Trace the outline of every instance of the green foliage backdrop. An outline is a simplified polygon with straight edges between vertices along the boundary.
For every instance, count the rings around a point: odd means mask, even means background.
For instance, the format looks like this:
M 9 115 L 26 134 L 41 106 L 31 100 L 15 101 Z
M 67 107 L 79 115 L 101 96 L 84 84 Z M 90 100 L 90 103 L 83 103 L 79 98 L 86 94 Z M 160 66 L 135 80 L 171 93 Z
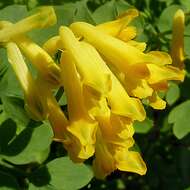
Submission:
M 37 6 L 46 4 L 55 6 L 55 9 L 58 19 L 57 25 L 45 30 L 35 30 L 29 34 L 33 40 L 41 44 L 50 37 L 55 35 L 60 25 L 68 25 L 75 21 L 85 21 L 94 24 L 98 24 L 109 20 L 113 20 L 118 15 L 127 9 L 134 6 L 141 11 L 141 17 L 133 23 L 139 28 L 138 40 L 142 40 L 147 42 L 149 50 L 157 50 L 169 51 L 171 38 L 172 18 L 175 12 L 178 8 L 182 8 L 186 14 L 185 42 L 186 64 L 186 77 L 184 83 L 177 85 L 171 82 L 168 93 L 162 95 L 167 101 L 167 109 L 163 111 L 157 111 L 147 108 L 148 117 L 143 123 L 135 122 L 135 133 L 136 144 L 134 148 L 141 152 L 149 169 L 145 176 L 140 176 L 135 174 L 120 172 L 116 172 L 102 181 L 94 179 L 90 166 L 91 160 L 89 160 L 84 164 L 75 164 L 70 161 L 61 143 L 52 142 L 53 137 L 53 133 L 48 122 L 43 124 L 32 121 L 27 115 L 24 109 L 23 97 L 21 89 L 11 68 L 8 63 L 5 51 L 0 48 L 0 190 L 18 190 L 22 189 L 37 190 L 74 190 L 78 189 L 107 190 L 186 190 L 190 189 L 190 91 L 190 67 L 189 63 L 190 53 L 190 0 L 114 0 L 110 1 L 104 0 L 86 0 L 80 1 L 58 0 L 0 0 L 0 20 L 8 20 L 15 22 L 31 13 Z M 59 104 L 64 107 L 66 103 L 64 93 L 60 98 Z

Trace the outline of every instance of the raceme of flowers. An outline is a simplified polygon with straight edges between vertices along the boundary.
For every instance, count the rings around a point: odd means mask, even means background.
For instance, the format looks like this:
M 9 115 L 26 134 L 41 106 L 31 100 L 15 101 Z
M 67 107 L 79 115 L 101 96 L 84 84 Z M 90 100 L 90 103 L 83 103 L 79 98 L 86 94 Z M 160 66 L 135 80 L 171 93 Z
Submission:
M 34 42 L 27 36 L 27 32 L 37 28 L 40 29 L 54 25 L 56 22 L 56 16 L 53 7 L 42 7 L 36 14 L 14 23 L 6 21 L 0 21 L 0 40 L 1 44 L 7 51 L 8 60 L 14 71 L 23 90 L 25 101 L 25 107 L 29 114 L 34 120 L 43 121 L 48 119 L 52 126 L 54 133 L 54 140 L 62 142 L 70 157 L 75 162 L 82 162 L 94 155 L 93 168 L 96 177 L 100 178 L 104 178 L 115 170 L 134 172 L 143 175 L 146 173 L 146 166 L 139 153 L 131 149 L 134 145 L 133 133 L 134 135 L 133 123 L 135 120 L 142 121 L 146 118 L 146 113 L 141 100 L 147 100 L 150 106 L 155 109 L 164 109 L 166 105 L 165 101 L 159 97 L 159 92 L 168 90 L 168 81 L 172 80 L 183 81 L 184 77 L 183 63 L 183 59 L 178 57 L 183 55 L 183 48 L 180 54 L 175 53 L 178 46 L 182 47 L 183 35 L 176 43 L 176 39 L 175 27 L 178 28 L 176 33 L 180 33 L 179 26 L 179 14 L 183 14 L 183 12 L 177 13 L 178 24 L 174 25 L 174 37 L 173 41 L 172 54 L 176 61 L 172 65 L 172 60 L 169 54 L 159 51 L 154 51 L 146 52 L 146 43 L 136 41 L 137 30 L 136 27 L 130 25 L 131 21 L 140 14 L 136 9 L 129 9 L 113 21 L 107 22 L 96 26 L 83 22 L 77 22 L 73 23 L 69 26 L 60 26 L 58 34 L 50 39 L 41 47 Z M 67 117 L 53 95 L 54 90 L 60 87 L 64 87 L 67 100 Z M 37 70 L 38 74 L 36 78 L 33 77 L 25 62 L 25 58 L 29 60 Z M 61 53 L 59 64 L 55 63 L 54 55 L 58 52 Z

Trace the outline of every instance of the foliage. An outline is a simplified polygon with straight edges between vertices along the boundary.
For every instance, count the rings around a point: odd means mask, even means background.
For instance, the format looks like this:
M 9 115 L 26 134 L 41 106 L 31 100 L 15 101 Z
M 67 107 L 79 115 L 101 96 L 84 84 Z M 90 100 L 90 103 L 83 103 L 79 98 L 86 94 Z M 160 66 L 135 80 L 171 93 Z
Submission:
M 180 1 L 176 0 L 131 0 L 127 1 L 121 0 L 82 0 L 84 1 L 44 0 L 9 0 L 0 2 L 0 20 L 8 20 L 15 22 L 29 14 L 28 11 L 40 5 L 49 4 L 55 5 L 55 9 L 58 19 L 57 25 L 42 31 L 36 30 L 30 33 L 31 38 L 40 44 L 44 42 L 50 37 L 55 35 L 60 25 L 68 25 L 75 21 L 85 21 L 93 24 L 97 24 L 113 19 L 125 10 L 134 6 L 141 10 L 141 19 L 136 20 L 136 27 L 140 26 L 145 30 L 138 30 L 138 36 L 139 40 L 146 40 L 149 50 L 160 50 L 169 51 L 171 38 L 172 17 L 178 8 L 184 9 L 186 13 L 185 46 L 186 60 L 186 78 L 184 83 L 177 85 L 171 82 L 169 90 L 164 96 L 168 104 L 166 111 L 157 111 L 147 108 L 148 117 L 144 122 L 135 124 L 135 128 L 136 132 L 135 139 L 137 143 L 134 148 L 142 152 L 142 154 L 148 167 L 148 173 L 144 176 L 139 176 L 135 174 L 120 172 L 116 172 L 103 181 L 93 179 L 92 171 L 88 165 L 92 160 L 88 160 L 85 164 L 73 164 L 67 157 L 61 143 L 53 142 L 53 133 L 48 123 L 35 122 L 28 117 L 24 108 L 23 97 L 20 87 L 11 68 L 7 62 L 7 57 L 4 50 L 0 48 L 0 190 L 6 189 L 53 190 L 73 190 L 77 189 L 108 190 L 142 190 L 155 190 L 159 189 L 168 190 L 186 190 L 190 188 L 190 101 L 189 86 L 190 88 L 190 71 L 189 62 L 190 50 L 189 14 L 190 8 L 190 4 L 189 0 L 184 0 Z M 66 102 L 64 94 L 61 94 L 60 104 L 63 108 Z

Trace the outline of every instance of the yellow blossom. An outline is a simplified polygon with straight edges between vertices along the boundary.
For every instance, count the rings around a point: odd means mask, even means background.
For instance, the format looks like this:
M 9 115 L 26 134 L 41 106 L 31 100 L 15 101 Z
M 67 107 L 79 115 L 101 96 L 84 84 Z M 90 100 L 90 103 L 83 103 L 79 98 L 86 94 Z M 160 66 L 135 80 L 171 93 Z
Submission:
M 61 75 L 59 66 L 57 65 L 56 64 L 49 54 L 38 45 L 35 43 L 29 38 L 23 35 L 21 36 L 19 36 L 13 40 L 17 43 L 21 50 L 24 54 L 37 69 L 42 76 L 51 84 L 54 86 L 56 86 L 60 85 Z
M 133 120 L 137 120 L 141 121 L 144 120 L 145 116 L 145 112 L 141 103 L 138 99 L 133 98 L 129 97 L 126 91 L 123 87 L 121 83 L 119 81 L 114 75 L 101 57 L 98 53 L 94 47 L 89 44 L 85 42 L 81 42 L 82 48 L 87 52 L 90 57 L 92 57 L 96 58 L 97 61 L 96 62 L 101 68 L 102 72 L 106 72 L 109 73 L 111 81 L 111 89 L 108 93 L 107 98 L 108 103 L 113 113 L 131 118 Z
M 5 42 L 10 41 L 10 40 L 18 35 L 25 33 L 32 30 L 32 29 L 39 28 L 43 28 L 48 27 L 53 25 L 57 22 L 56 15 L 54 11 L 53 7 L 41 7 L 38 12 L 35 14 L 21 20 L 14 24 L 0 30 L 0 42 Z
M 27 67 L 25 63 L 22 55 L 19 49 L 15 43 L 11 42 L 10 42 L 6 44 L 8 60 L 12 67 L 22 87 L 24 93 L 25 103 L 25 107 L 31 117 L 36 120 L 42 120 L 46 119 L 47 115 L 47 108 L 46 99 L 42 96 L 40 95 L 39 91 L 39 87 L 34 81 L 30 72 Z
M 68 132 L 72 135 L 72 139 L 71 143 L 65 144 L 66 149 L 67 149 L 69 154 L 74 161 L 83 160 L 88 158 L 94 154 L 95 148 L 94 149 L 95 141 L 95 137 L 97 126 L 97 122 L 92 119 L 89 114 L 87 109 L 86 108 L 84 103 L 83 88 L 83 84 L 80 79 L 79 75 L 76 69 L 74 62 L 71 55 L 67 51 L 63 53 L 62 52 L 61 65 L 61 66 L 63 74 L 63 83 L 66 94 L 68 106 L 69 121 L 69 125 L 67 128 Z
M 184 68 L 184 30 L 185 16 L 183 10 L 179 9 L 180 10 L 177 10 L 174 16 L 173 21 L 172 37 L 171 50 L 171 55 L 173 62 L 173 64 L 174 66 L 179 68 L 182 69 Z
M 23 34 L 21 34 L 17 36 L 11 40 L 16 43 L 24 54 L 38 70 L 41 75 L 51 84 L 53 85 L 51 86 L 58 86 L 60 83 L 60 69 L 53 60 L 49 54 L 38 45 L 31 40 L 30 38 Z M 0 24 L 1 27 L 6 28 L 13 25 L 12 23 L 5 21 L 1 21 Z
M 119 79 L 129 94 L 136 97 L 140 98 L 149 98 L 151 106 L 151 98 L 153 95 L 154 90 L 150 85 L 159 83 L 163 81 L 174 80 L 178 80 L 183 81 L 184 77 L 184 72 L 178 69 L 167 65 L 171 64 L 171 58 L 167 53 L 156 51 L 151 52 L 147 53 L 143 53 L 144 47 L 137 48 L 138 46 L 133 43 L 124 42 L 115 37 L 112 36 L 100 31 L 95 27 L 89 24 L 81 22 L 73 23 L 70 27 L 73 31 L 77 37 L 82 37 L 96 48 L 101 54 L 113 72 Z M 163 103 L 160 107 L 164 108 Z
M 106 70 L 110 72 L 111 77 L 112 81 L 112 90 L 108 94 L 108 98 L 102 97 L 101 99 L 97 99 L 93 94 L 86 90 L 84 90 L 84 93 L 86 105 L 89 109 L 89 113 L 95 118 L 98 123 L 98 128 L 96 134 L 95 154 L 95 158 L 93 162 L 93 167 L 95 174 L 97 178 L 103 178 L 111 173 L 117 169 L 124 171 L 136 172 L 142 175 L 146 173 L 146 166 L 141 157 L 139 153 L 131 151 L 128 149 L 134 145 L 134 141 L 132 137 L 134 133 L 132 123 L 134 119 L 142 120 L 144 119 L 145 113 L 140 103 L 135 99 L 129 97 L 124 89 L 116 77 L 112 73 L 109 69 L 93 46 L 85 42 L 81 42 L 82 47 L 86 50 L 91 57 L 96 56 L 102 66 L 102 70 Z
M 119 15 L 117 19 L 113 21 L 106 22 L 96 26 L 97 29 L 103 32 L 112 36 L 114 36 L 124 41 L 128 41 L 133 39 L 134 38 L 135 38 L 137 31 L 136 33 L 136 28 L 132 26 L 128 26 L 128 25 L 133 19 L 139 15 L 139 13 L 137 9 L 130 9 L 123 13 L 124 14 Z
M 97 64 L 97 61 L 96 57 L 92 57 L 88 55 L 88 51 L 87 53 L 81 46 L 80 43 L 75 37 L 71 30 L 67 27 L 60 27 L 60 34 L 63 46 L 68 52 L 68 53 L 72 59 L 81 77 L 81 79 L 84 85 L 85 85 L 95 93 L 98 95 L 106 95 L 110 89 L 111 87 L 111 82 L 109 73 L 105 72 L 102 72 L 100 64 Z
M 136 35 L 136 28 L 132 26 L 128 26 L 128 25 L 133 19 L 139 15 L 138 10 L 134 9 L 130 9 L 118 16 L 117 20 L 113 21 L 111 21 L 97 25 L 96 28 L 101 31 L 110 35 L 115 36 L 127 42 L 128 41 L 133 41 L 130 43 L 132 43 L 139 47 L 140 46 L 141 46 L 141 50 L 145 43 L 139 43 L 132 40 Z M 49 54 L 54 55 L 56 52 L 56 50 L 61 49 L 63 48 L 61 42 L 60 43 L 60 38 L 59 36 L 55 36 L 51 38 L 44 43 L 43 47 Z

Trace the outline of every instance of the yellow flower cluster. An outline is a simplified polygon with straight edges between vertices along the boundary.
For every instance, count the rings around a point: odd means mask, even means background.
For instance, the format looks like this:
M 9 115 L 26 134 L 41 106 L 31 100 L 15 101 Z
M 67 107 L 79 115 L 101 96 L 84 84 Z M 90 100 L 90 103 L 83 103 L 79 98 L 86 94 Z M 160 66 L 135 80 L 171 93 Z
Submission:
M 26 107 L 33 119 L 42 121 L 48 118 L 54 131 L 55 139 L 63 143 L 71 159 L 75 162 L 82 162 L 94 155 L 93 167 L 95 174 L 98 178 L 104 178 L 116 169 L 123 171 L 135 172 L 141 175 L 146 174 L 146 166 L 139 153 L 130 149 L 134 144 L 133 133 L 134 135 L 133 123 L 135 120 L 142 121 L 147 117 L 141 101 L 143 99 L 148 100 L 150 106 L 156 109 L 164 109 L 166 105 L 165 101 L 160 98 L 158 92 L 167 90 L 169 80 L 174 80 L 183 81 L 184 77 L 184 71 L 172 66 L 172 60 L 168 54 L 164 52 L 156 51 L 145 52 L 146 44 L 142 42 L 138 42 L 134 40 L 137 34 L 136 28 L 129 25 L 132 20 L 140 14 L 136 9 L 130 9 L 120 16 L 114 21 L 107 22 L 96 26 L 83 22 L 76 22 L 67 27 L 62 25 L 59 29 L 59 35 L 50 39 L 41 47 L 32 41 L 25 33 L 35 28 L 42 28 L 50 26 L 56 23 L 56 16 L 52 7 L 44 7 L 39 10 L 39 12 L 14 24 L 4 21 L 0 21 L 0 41 L 7 50 L 8 59 L 15 72 L 18 79 L 24 91 Z M 66 117 L 52 93 L 52 90 L 63 85 L 66 94 L 68 118 Z M 23 54 L 35 66 L 38 71 L 38 78 L 34 79 L 24 61 Z M 52 57 L 59 50 L 61 53 L 60 64 L 56 64 Z

